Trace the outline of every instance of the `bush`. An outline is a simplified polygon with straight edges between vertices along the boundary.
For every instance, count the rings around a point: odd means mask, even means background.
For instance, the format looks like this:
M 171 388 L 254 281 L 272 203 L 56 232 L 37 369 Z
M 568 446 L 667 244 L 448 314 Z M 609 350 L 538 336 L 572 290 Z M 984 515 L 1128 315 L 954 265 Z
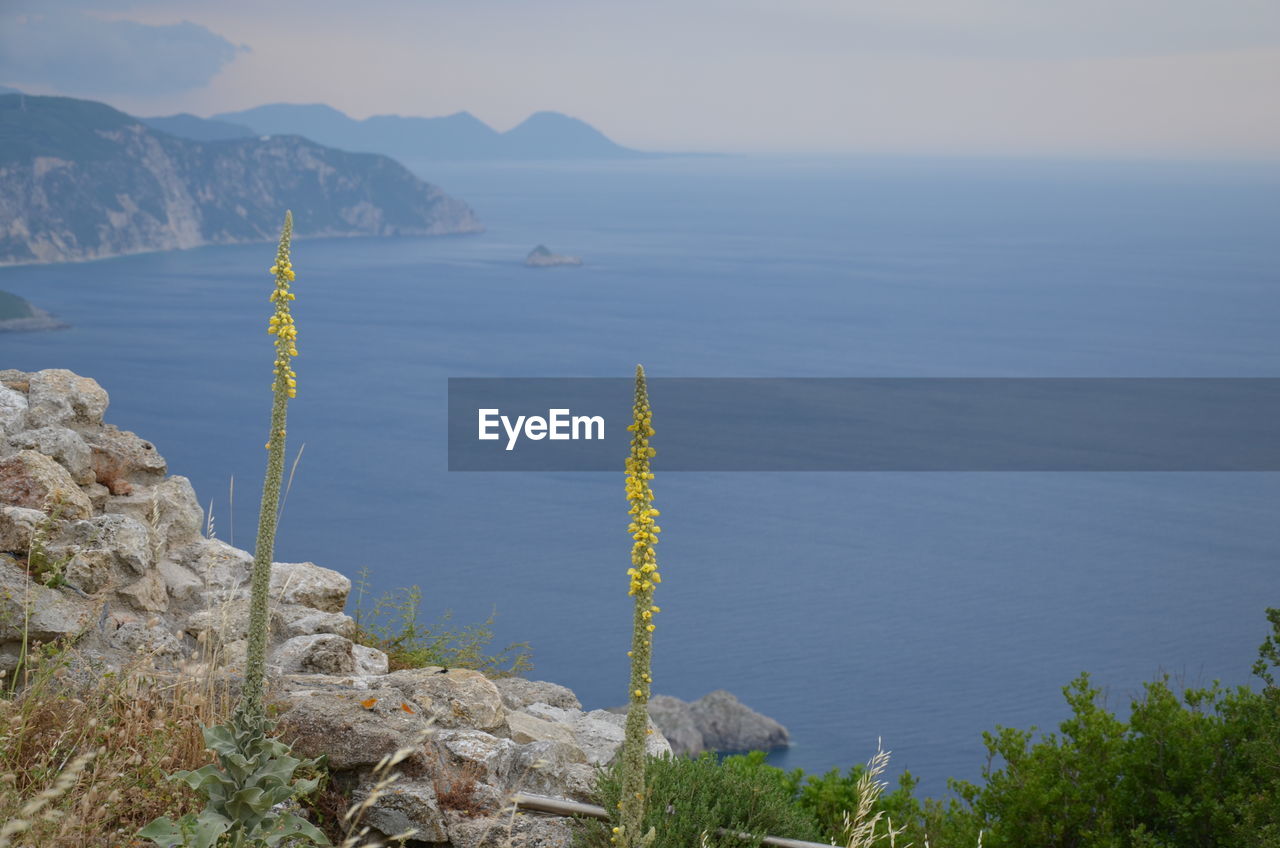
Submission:
M 812 840 L 819 834 L 811 818 L 795 806 L 785 784 L 769 773 L 748 768 L 721 766 L 714 754 L 705 754 L 696 759 L 665 757 L 648 759 L 646 769 L 647 803 L 642 832 L 652 827 L 657 834 L 652 848 L 696 848 L 704 844 L 713 848 L 741 848 L 759 845 L 761 837 L 769 835 Z M 612 829 L 618 822 L 583 821 L 577 833 L 576 845 L 580 848 L 611 848 Z M 599 803 L 616 815 L 622 785 L 618 765 L 600 771 L 597 790 Z M 718 833 L 720 828 L 754 835 L 752 840 Z
M 519 675 L 532 669 L 531 650 L 527 642 L 512 643 L 500 652 L 490 653 L 489 646 L 494 638 L 492 627 L 496 613 L 492 613 L 483 623 L 458 627 L 450 624 L 451 614 L 446 611 L 434 625 L 423 624 L 420 619 L 422 599 L 421 590 L 415 586 L 382 595 L 369 608 L 365 607 L 364 596 L 368 586 L 368 570 L 363 568 L 356 583 L 357 599 L 354 615 L 357 630 L 355 642 L 387 653 L 391 671 L 432 666 L 475 669 L 491 677 Z

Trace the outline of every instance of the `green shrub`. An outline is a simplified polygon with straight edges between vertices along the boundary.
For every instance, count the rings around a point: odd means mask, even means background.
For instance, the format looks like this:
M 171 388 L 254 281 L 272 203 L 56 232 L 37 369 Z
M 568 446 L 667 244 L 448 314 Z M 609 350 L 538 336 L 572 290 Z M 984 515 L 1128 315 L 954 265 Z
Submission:
M 647 801 L 642 831 L 652 827 L 657 835 L 652 848 L 697 848 L 704 843 L 711 848 L 748 848 L 759 845 L 761 837 L 769 835 L 800 839 L 815 839 L 820 834 L 811 817 L 795 806 L 784 782 L 777 781 L 771 773 L 744 768 L 722 766 L 710 752 L 696 759 L 667 757 L 649 758 L 646 767 Z M 580 848 L 610 848 L 616 822 L 582 821 L 574 842 Z M 598 802 L 616 815 L 621 793 L 621 774 L 617 764 L 598 773 Z M 720 828 L 755 835 L 750 840 L 717 832 Z
M 432 626 L 421 622 L 422 593 L 417 585 L 384 594 L 367 609 L 363 598 L 368 585 L 368 569 L 362 569 L 357 583 L 357 602 L 353 617 L 356 622 L 356 642 L 382 651 L 387 654 L 391 670 L 435 666 L 476 669 L 491 677 L 519 675 L 532 669 L 531 650 L 527 643 L 517 642 L 494 654 L 489 647 L 494 638 L 492 627 L 496 613 L 492 613 L 483 623 L 461 626 L 450 625 L 451 613 L 446 610 Z

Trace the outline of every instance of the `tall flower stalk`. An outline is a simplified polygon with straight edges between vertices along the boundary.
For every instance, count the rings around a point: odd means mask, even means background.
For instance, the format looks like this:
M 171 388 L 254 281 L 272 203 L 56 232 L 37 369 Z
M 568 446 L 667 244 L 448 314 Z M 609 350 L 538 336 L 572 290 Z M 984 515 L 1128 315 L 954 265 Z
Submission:
M 636 369 L 633 414 L 631 449 L 626 462 L 626 494 L 631 518 L 628 530 L 633 540 L 629 578 L 629 593 L 635 600 L 634 607 L 629 700 L 622 757 L 621 820 L 614 839 L 625 848 L 638 848 L 649 845 L 655 837 L 653 829 L 641 834 L 646 804 L 645 766 L 646 762 L 646 738 L 649 734 L 647 707 L 652 683 L 651 671 L 653 618 L 661 609 L 653 604 L 654 588 L 661 580 L 654 550 L 661 528 L 654 522 L 660 512 L 653 505 L 651 459 L 657 454 L 649 441 L 654 432 L 644 369 L 639 364 Z
M 292 358 L 297 356 L 297 333 L 289 305 L 295 298 L 289 287 L 295 278 L 290 259 L 292 224 L 291 212 L 286 212 L 275 263 L 268 271 L 275 277 L 275 287 L 269 298 L 276 308 L 269 320 L 267 332 L 275 337 L 274 379 L 272 384 L 273 400 L 270 431 L 266 445 L 268 457 L 260 510 L 251 585 L 250 617 L 244 687 L 236 716 L 241 727 L 261 729 L 265 723 L 263 696 L 268 625 L 268 601 L 271 569 L 285 459 L 287 404 L 296 394 L 296 376 L 291 367 Z

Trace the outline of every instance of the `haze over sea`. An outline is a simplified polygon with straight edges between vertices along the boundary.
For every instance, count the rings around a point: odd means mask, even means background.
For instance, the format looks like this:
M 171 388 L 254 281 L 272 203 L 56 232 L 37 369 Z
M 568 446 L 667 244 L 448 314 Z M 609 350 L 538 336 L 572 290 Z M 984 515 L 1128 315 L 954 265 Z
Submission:
M 535 676 L 572 686 L 589 708 L 623 703 L 630 618 L 625 575 L 629 552 L 621 470 L 616 474 L 450 474 L 444 469 L 447 376 L 628 376 L 638 361 L 654 376 L 1280 376 L 1280 170 L 1277 166 L 728 158 L 650 160 L 604 164 L 422 165 L 418 173 L 474 206 L 489 232 L 464 238 L 297 241 L 298 398 L 290 410 L 290 450 L 307 445 L 286 505 L 276 560 L 311 560 L 353 576 L 368 565 L 376 590 L 420 584 L 428 617 L 452 609 L 455 623 L 477 622 L 496 607 L 498 641 L 527 640 L 535 648 Z M 1247 683 L 1267 605 L 1280 605 L 1278 474 L 970 473 L 759 474 L 662 473 L 660 398 L 655 397 L 657 504 L 664 514 L 654 690 L 690 699 L 722 687 L 790 728 L 795 746 L 773 761 L 817 772 L 866 760 L 878 739 L 936 795 L 947 777 L 978 778 L 984 759 L 980 733 L 997 725 L 1053 727 L 1065 714 L 1060 687 L 1088 669 L 1118 707 L 1161 671 L 1191 683 Z M 213 509 L 219 538 L 252 546 L 270 393 L 270 342 L 265 329 L 273 245 L 249 245 L 0 270 L 0 288 L 27 297 L 75 326 L 67 332 L 0 335 L 0 367 L 71 369 L 99 380 L 113 398 L 108 420 L 150 439 Z M 535 243 L 585 257 L 586 267 L 535 271 L 519 263 Z

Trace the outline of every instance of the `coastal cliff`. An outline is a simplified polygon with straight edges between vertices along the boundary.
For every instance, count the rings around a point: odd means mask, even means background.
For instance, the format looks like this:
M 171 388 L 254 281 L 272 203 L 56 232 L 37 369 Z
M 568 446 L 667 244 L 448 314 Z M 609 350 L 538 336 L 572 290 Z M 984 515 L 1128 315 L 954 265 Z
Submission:
M 213 537 L 189 480 L 170 473 L 155 444 L 104 422 L 109 396 L 95 380 L 57 369 L 34 372 L 0 369 L 0 672 L 13 676 L 32 642 L 68 645 L 63 675 L 66 685 L 88 685 L 146 663 L 148 673 L 240 685 L 246 651 L 252 555 Z M 553 683 L 513 678 L 490 679 L 476 670 L 436 667 L 392 669 L 384 652 L 360 643 L 356 622 L 343 612 L 353 583 L 339 572 L 309 562 L 272 564 L 268 665 L 278 732 L 301 757 L 325 756 L 332 781 L 358 800 L 373 790 L 377 763 L 401 750 L 410 752 L 394 792 L 371 801 L 362 821 L 382 837 L 416 828 L 420 843 L 447 848 L 486 848 L 509 844 L 567 848 L 572 839 L 568 819 L 510 815 L 508 803 L 513 792 L 530 792 L 568 801 L 594 802 L 597 768 L 616 759 L 624 738 L 625 716 L 605 710 L 586 710 L 571 690 Z M 728 693 L 714 693 L 691 706 L 704 748 L 725 743 L 725 729 L 760 726 Z M 652 755 L 670 754 L 664 710 L 653 711 L 646 748 Z M 465 778 L 465 798 L 449 789 Z M 718 706 L 703 717 L 698 711 L 717 698 Z
M 0 265 L 97 259 L 110 256 L 218 244 L 273 241 L 283 209 L 293 208 L 296 237 L 437 235 L 478 232 L 482 229 L 469 206 L 420 180 L 395 161 L 377 154 L 350 153 L 325 147 L 295 135 L 200 142 L 168 135 L 101 103 L 68 98 L 0 95 Z

